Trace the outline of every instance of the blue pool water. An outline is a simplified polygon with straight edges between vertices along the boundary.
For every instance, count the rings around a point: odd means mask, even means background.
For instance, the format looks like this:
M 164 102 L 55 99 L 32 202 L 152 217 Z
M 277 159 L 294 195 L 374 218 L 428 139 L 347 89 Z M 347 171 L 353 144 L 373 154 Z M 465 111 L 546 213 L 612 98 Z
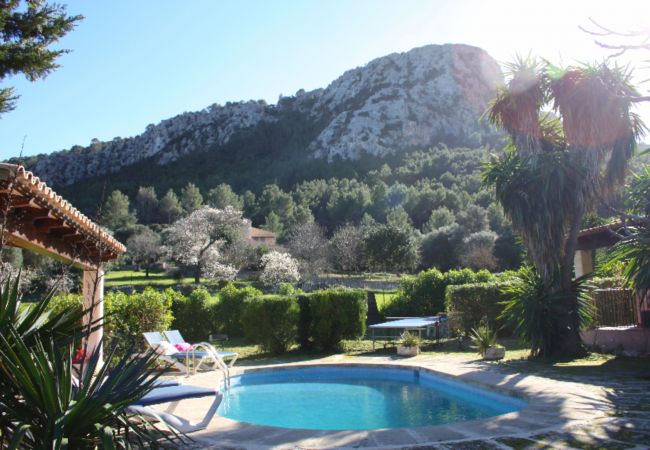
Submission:
M 328 430 L 416 427 L 479 419 L 519 410 L 527 404 L 523 401 L 425 372 L 411 369 L 373 368 L 341 366 L 255 371 L 232 378 L 231 387 L 219 409 L 220 415 L 231 419 L 255 424 L 289 428 Z

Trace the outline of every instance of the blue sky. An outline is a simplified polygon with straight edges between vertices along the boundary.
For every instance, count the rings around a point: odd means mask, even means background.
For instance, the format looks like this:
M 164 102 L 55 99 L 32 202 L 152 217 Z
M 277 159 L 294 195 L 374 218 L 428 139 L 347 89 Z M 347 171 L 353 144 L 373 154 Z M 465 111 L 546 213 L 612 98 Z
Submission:
M 349 0 L 309 1 L 305 0 L 243 1 L 192 0 L 184 2 L 161 0 L 79 1 L 65 2 L 71 14 L 82 14 L 87 18 L 59 44 L 73 51 L 59 59 L 62 67 L 47 78 L 31 84 L 21 78 L 7 79 L 1 84 L 15 86 L 21 96 L 16 110 L 0 116 L 0 159 L 18 155 L 24 138 L 24 155 L 50 152 L 88 143 L 94 138 L 104 140 L 140 134 L 147 125 L 186 111 L 199 110 L 211 104 L 259 98 L 274 104 L 280 94 L 291 95 L 301 88 L 312 89 L 325 86 L 345 71 L 391 52 L 401 52 L 425 44 L 464 43 L 482 47 L 500 61 L 508 61 L 516 54 L 532 51 L 557 62 L 592 61 L 604 55 L 589 36 L 577 29 L 591 16 L 611 26 L 628 26 L 637 18 L 650 18 L 649 1 L 598 2 L 594 1 L 553 1 L 537 2 L 498 0 L 489 1 Z M 633 11 L 632 17 L 627 17 L 625 11 Z

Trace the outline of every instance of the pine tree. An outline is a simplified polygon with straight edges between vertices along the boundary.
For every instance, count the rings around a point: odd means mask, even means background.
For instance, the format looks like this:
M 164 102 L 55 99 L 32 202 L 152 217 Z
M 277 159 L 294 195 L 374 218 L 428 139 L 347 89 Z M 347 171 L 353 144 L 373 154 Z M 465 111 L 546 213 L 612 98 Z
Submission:
M 222 183 L 209 190 L 207 197 L 207 202 L 209 206 L 219 209 L 223 209 L 227 206 L 231 206 L 236 209 L 241 210 L 244 204 L 242 198 L 233 191 L 230 185 Z
M 68 16 L 64 5 L 46 3 L 41 0 L 31 0 L 24 3 L 18 0 L 2 1 L 0 12 L 0 80 L 17 75 L 22 74 L 31 82 L 45 77 L 59 67 L 55 60 L 69 50 L 49 50 L 50 46 L 55 43 L 75 27 L 77 22 L 83 19 L 82 15 Z M 15 109 L 15 103 L 18 98 L 13 87 L 0 88 L 0 114 Z
M 140 187 L 136 197 L 136 210 L 139 221 L 144 224 L 149 224 L 155 221 L 159 203 L 154 187 Z
M 170 189 L 160 201 L 159 204 L 160 221 L 164 223 L 171 223 L 178 219 L 182 215 L 183 211 L 178 198 L 174 191 Z
M 102 210 L 101 219 L 102 224 L 106 226 L 113 231 L 125 228 L 136 223 L 136 217 L 129 209 L 130 203 L 128 197 L 118 190 L 113 190 L 105 202 Z
M 203 204 L 203 198 L 197 186 L 190 182 L 182 189 L 180 202 L 183 209 L 188 214 L 200 208 Z

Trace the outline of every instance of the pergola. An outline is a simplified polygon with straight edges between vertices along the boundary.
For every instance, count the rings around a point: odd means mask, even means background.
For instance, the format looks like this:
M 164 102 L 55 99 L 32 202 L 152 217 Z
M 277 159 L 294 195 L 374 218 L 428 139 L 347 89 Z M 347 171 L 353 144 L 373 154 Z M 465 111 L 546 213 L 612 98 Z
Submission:
M 6 245 L 26 249 L 58 260 L 83 270 L 82 287 L 83 303 L 84 309 L 91 309 L 91 313 L 84 316 L 84 323 L 99 321 L 103 316 L 103 303 L 104 289 L 102 264 L 117 257 L 127 249 L 98 225 L 93 222 L 22 166 L 0 163 L 0 214 L 2 238 Z M 88 337 L 88 347 L 89 351 L 101 346 L 103 331 L 101 325 Z

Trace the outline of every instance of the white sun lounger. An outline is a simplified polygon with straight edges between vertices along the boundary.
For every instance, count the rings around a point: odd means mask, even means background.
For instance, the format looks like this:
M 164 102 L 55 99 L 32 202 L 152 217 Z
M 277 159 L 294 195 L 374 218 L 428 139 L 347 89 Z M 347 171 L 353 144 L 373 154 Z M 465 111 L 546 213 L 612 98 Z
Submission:
M 166 342 L 170 345 L 173 345 L 166 340 L 160 332 L 145 332 L 143 335 L 148 345 L 157 353 L 158 359 L 168 363 L 179 370 L 185 372 L 187 376 L 197 371 L 200 367 L 205 365 L 211 370 L 219 370 L 223 372 L 226 386 L 228 386 L 230 377 L 228 367 L 213 347 L 207 343 L 200 343 L 192 345 L 187 351 L 179 351 L 169 354 L 160 352 L 158 347 L 160 343 Z
M 218 351 L 212 344 L 202 342 L 196 345 L 209 346 L 213 352 L 215 352 L 218 356 L 224 360 L 230 360 L 229 367 L 232 367 L 235 363 L 239 355 L 235 352 Z M 164 335 L 171 344 L 187 344 L 181 334 L 179 330 L 169 330 L 162 333 L 165 334 Z
M 156 419 L 180 432 L 185 433 L 201 430 L 206 428 L 216 413 L 220 404 L 223 399 L 223 395 L 216 389 L 188 385 L 174 384 L 174 382 L 166 382 L 155 388 L 135 403 L 127 408 L 129 412 Z M 198 422 L 193 422 L 173 413 L 180 401 L 195 398 L 204 398 L 206 397 L 214 397 L 213 401 L 210 405 L 204 417 Z M 159 405 L 166 403 L 171 404 L 163 411 L 153 407 Z

